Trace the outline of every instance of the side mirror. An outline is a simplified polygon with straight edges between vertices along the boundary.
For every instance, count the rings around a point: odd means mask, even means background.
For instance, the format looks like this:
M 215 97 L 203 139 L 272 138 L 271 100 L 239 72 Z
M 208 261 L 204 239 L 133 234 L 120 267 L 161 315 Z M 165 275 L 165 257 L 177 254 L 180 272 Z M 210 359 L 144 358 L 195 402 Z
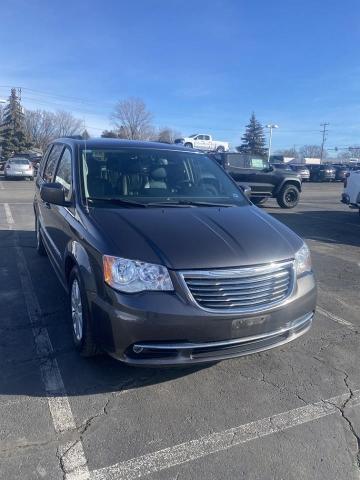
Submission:
M 268 164 L 263 170 L 263 171 L 269 173 L 267 172 L 271 172 L 275 169 L 274 168 L 272 165 Z
M 245 196 L 249 199 L 251 194 L 251 187 L 248 185 L 241 185 L 240 187 L 242 190 Z
M 59 183 L 44 183 L 41 187 L 40 192 L 40 196 L 42 200 L 46 203 L 53 204 L 61 206 L 67 206 L 70 204 L 65 199 L 65 194 L 64 187 Z

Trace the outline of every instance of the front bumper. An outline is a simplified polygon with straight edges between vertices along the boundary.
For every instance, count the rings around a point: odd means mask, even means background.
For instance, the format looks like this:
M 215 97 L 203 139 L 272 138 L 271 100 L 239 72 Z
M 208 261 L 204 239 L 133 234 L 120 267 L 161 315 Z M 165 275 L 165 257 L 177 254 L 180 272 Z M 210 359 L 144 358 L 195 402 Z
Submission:
M 266 334 L 216 342 L 209 342 L 197 343 L 187 342 L 179 343 L 175 342 L 165 343 L 152 343 L 147 342 L 134 344 L 127 354 L 127 362 L 138 365 L 154 365 L 159 366 L 163 365 L 192 364 L 207 362 L 214 362 L 260 352 L 285 344 L 295 339 L 305 333 L 310 329 L 314 313 L 314 311 L 292 322 L 288 326 Z
M 5 173 L 5 178 L 32 178 L 34 177 L 34 173 L 32 172 L 26 173 L 28 172 L 20 173 L 16 173 L 12 172 L 14 173 Z
M 87 292 L 95 337 L 100 347 L 116 358 L 131 365 L 162 366 L 212 362 L 266 350 L 291 341 L 307 331 L 310 327 L 316 304 L 316 286 L 313 273 L 309 273 L 297 279 L 293 294 L 284 303 L 262 312 L 252 313 L 212 313 L 201 309 L 180 292 L 152 292 L 128 295 L 119 293 L 105 285 L 101 296 L 94 292 Z

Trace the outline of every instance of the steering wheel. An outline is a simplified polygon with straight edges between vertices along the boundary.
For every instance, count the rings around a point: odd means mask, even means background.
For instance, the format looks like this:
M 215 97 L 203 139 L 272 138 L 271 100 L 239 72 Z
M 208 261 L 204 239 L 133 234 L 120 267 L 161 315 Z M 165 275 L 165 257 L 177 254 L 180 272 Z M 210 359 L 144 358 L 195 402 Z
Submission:
M 181 180 L 176 183 L 176 187 L 186 187 L 191 188 L 193 186 L 193 182 L 192 182 L 189 180 Z

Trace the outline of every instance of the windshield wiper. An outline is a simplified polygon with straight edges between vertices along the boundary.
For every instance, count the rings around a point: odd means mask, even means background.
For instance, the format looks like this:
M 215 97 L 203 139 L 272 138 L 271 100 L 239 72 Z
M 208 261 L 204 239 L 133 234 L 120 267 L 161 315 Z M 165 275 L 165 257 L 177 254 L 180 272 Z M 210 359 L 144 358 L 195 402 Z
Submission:
M 135 207 L 146 208 L 147 205 L 145 204 L 130 200 L 123 199 L 110 197 L 89 197 L 86 201 L 93 202 L 102 201 L 119 205 L 127 206 L 131 207 L 133 206 Z
M 227 204 L 211 202 L 198 201 L 186 200 L 175 200 L 177 201 L 163 202 L 155 202 L 149 203 L 146 205 L 151 206 L 164 206 L 175 207 L 182 206 L 186 207 L 187 206 L 189 207 L 194 206 L 225 207 L 230 207 L 237 206 L 234 204 Z

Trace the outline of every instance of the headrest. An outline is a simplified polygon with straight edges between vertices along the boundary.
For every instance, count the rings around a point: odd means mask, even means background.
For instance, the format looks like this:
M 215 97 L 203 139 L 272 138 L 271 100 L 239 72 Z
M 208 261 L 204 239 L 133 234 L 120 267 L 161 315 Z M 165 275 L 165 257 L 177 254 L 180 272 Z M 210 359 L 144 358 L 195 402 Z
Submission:
M 157 180 L 161 180 L 165 179 L 167 175 L 166 172 L 165 168 L 161 167 L 159 167 L 151 171 L 151 175 L 152 179 Z
M 135 159 L 130 161 L 129 161 L 125 164 L 123 169 L 125 174 L 147 174 L 148 170 L 146 166 L 141 162 Z
M 101 162 L 92 157 L 88 157 L 86 161 L 88 172 L 89 173 L 93 173 L 91 174 L 97 173 L 101 171 Z

